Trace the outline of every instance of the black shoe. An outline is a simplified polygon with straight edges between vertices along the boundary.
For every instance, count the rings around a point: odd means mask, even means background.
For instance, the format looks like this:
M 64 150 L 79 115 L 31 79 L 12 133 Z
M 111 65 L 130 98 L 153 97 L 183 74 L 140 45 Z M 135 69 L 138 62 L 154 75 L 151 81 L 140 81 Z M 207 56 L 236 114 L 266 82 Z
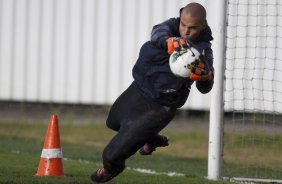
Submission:
M 164 147 L 169 145 L 168 142 L 169 140 L 167 136 L 162 135 L 158 135 L 158 138 L 152 142 L 150 143 L 146 143 L 141 149 L 140 147 L 139 153 L 142 155 L 151 155 L 153 151 L 155 151 L 157 147 Z
M 114 172 L 110 172 L 103 167 L 98 169 L 91 175 L 91 180 L 97 183 L 103 183 L 108 181 L 112 179 L 124 170 L 124 168 L 121 168 L 117 170 Z
M 115 176 L 111 174 L 108 171 L 103 168 L 100 168 L 96 170 L 91 176 L 91 180 L 97 183 L 102 183 L 106 182 L 110 180 Z

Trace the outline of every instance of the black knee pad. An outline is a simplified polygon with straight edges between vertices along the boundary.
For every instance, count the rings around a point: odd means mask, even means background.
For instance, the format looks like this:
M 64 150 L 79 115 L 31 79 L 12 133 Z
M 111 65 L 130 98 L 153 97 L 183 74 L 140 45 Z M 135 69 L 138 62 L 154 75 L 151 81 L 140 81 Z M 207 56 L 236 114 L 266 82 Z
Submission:
M 119 127 L 116 123 L 115 125 L 113 121 L 112 123 L 108 118 L 106 122 L 107 127 L 115 131 L 118 131 L 120 127 L 120 125 Z

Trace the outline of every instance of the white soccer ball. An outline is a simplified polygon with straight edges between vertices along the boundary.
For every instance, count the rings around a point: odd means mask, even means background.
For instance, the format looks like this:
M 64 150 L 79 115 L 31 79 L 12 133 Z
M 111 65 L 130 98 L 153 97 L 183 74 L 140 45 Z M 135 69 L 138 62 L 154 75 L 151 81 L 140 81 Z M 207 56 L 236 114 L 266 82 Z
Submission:
M 191 48 L 179 51 L 174 51 L 173 54 L 171 54 L 169 61 L 169 65 L 172 72 L 174 74 L 179 77 L 181 77 L 188 78 L 191 72 L 191 66 L 193 62 L 199 59 L 200 54 L 197 49 L 196 49 L 192 47 Z

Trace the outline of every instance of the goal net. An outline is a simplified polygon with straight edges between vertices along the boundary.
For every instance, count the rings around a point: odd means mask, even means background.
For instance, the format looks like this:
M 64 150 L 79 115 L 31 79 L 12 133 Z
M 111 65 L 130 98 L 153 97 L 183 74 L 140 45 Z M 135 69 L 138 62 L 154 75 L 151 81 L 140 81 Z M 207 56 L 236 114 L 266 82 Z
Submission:
M 228 0 L 227 7 L 226 54 L 226 60 L 224 92 L 224 107 L 225 111 L 224 116 L 223 153 L 222 172 L 222 176 L 233 177 L 256 178 L 270 179 L 268 180 L 260 180 L 260 182 L 282 182 L 282 0 Z

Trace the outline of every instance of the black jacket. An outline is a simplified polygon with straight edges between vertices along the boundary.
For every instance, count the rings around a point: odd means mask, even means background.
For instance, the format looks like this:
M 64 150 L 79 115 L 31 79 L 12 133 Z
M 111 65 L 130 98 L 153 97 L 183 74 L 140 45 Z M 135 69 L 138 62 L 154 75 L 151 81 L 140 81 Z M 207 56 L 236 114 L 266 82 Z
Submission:
M 180 37 L 179 28 L 180 18 L 172 18 L 164 22 L 153 27 L 151 36 L 151 40 L 147 42 L 141 47 L 138 59 L 133 69 L 133 74 L 134 80 L 145 96 L 151 98 L 158 103 L 167 106 L 178 108 L 184 105 L 188 97 L 193 81 L 186 78 L 176 77 L 171 71 L 169 65 L 169 58 L 170 56 L 167 51 L 166 39 L 170 37 Z M 194 46 L 198 49 L 201 54 L 204 50 L 206 60 L 212 70 L 213 59 L 210 41 L 213 39 L 212 37 L 210 28 L 208 27 L 200 33 L 198 39 L 193 42 Z M 205 93 L 209 92 L 213 85 L 213 80 L 210 81 L 196 82 L 196 86 L 200 92 Z

